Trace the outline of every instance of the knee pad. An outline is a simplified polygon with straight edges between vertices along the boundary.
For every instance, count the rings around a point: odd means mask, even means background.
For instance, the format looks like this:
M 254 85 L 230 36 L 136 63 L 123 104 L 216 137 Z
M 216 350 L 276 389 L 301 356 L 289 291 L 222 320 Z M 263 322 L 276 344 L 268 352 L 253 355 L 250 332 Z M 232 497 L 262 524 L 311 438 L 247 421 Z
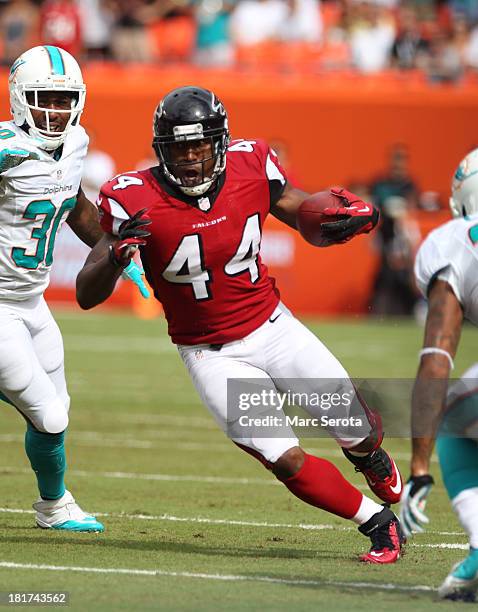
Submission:
M 48 409 L 43 412 L 40 417 L 40 423 L 35 424 L 38 430 L 45 433 L 56 434 L 63 432 L 67 427 L 69 422 L 67 409 L 61 399 L 58 396 L 57 399 L 49 405 Z

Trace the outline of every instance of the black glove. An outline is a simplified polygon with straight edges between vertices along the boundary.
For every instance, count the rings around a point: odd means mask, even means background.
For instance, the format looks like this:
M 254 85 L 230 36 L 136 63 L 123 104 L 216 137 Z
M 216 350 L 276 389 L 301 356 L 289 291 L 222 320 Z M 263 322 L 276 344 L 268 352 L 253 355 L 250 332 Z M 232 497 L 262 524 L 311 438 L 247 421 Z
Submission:
M 143 228 L 151 224 L 151 220 L 142 216 L 148 211 L 145 207 L 139 211 L 120 225 L 118 233 L 119 240 L 110 246 L 109 254 L 111 262 L 118 266 L 125 267 L 129 264 L 131 259 L 139 246 L 144 246 L 146 242 L 145 238 L 149 236 L 150 232 Z
M 370 232 L 377 224 L 379 219 L 379 211 L 372 204 L 366 203 L 353 193 L 343 188 L 331 188 L 331 193 L 342 200 L 342 207 L 337 209 L 329 208 L 323 212 L 333 217 L 334 215 L 337 220 L 321 224 L 321 230 L 324 237 L 329 240 L 331 244 L 342 243 L 346 242 L 357 235 Z

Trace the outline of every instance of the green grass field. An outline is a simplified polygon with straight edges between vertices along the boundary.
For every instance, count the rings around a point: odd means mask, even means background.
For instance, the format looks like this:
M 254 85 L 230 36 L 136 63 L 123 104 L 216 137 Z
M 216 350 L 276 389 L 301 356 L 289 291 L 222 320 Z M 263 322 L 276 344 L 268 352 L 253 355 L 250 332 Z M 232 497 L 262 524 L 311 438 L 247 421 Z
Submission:
M 174 348 L 168 342 L 163 321 L 141 321 L 113 314 L 56 312 L 56 317 L 64 334 L 67 374 L 72 403 L 68 445 L 68 486 L 83 507 L 103 517 L 107 530 L 104 534 L 71 534 L 35 529 L 31 505 L 36 499 L 36 486 L 23 450 L 23 421 L 6 403 L 0 406 L 0 469 L 2 488 L 0 507 L 0 591 L 69 590 L 71 610 L 318 610 L 450 610 L 464 604 L 436 602 L 434 591 L 455 561 L 463 557 L 467 541 L 449 505 L 434 461 L 436 484 L 429 503 L 430 531 L 414 538 L 397 565 L 381 567 L 363 566 L 356 559 L 370 544 L 351 524 L 305 505 L 291 496 L 262 466 L 225 439 L 199 401 Z M 339 322 L 310 323 L 313 329 L 356 377 L 413 377 L 423 330 L 411 322 Z M 356 475 L 333 441 L 326 439 L 306 439 L 305 447 L 336 462 L 348 478 L 366 489 L 362 475 Z M 478 331 L 467 327 L 463 335 L 455 371 L 459 373 L 475 359 Z M 386 446 L 396 452 L 405 477 L 408 472 L 409 442 L 389 439 Z

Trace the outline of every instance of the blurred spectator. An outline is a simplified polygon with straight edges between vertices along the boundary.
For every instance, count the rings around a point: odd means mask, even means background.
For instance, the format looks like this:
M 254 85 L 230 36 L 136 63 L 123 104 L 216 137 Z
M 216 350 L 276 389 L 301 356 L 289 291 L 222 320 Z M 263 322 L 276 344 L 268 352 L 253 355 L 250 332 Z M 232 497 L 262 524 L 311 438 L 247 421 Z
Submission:
M 478 4 L 477 0 L 448 0 L 448 5 L 452 12 L 462 15 L 467 20 L 469 24 L 476 24 L 478 21 Z
M 230 37 L 229 29 L 230 23 L 230 14 L 236 4 L 236 0 L 193 0 L 195 8 L 195 14 L 197 22 L 197 45 L 195 57 L 196 63 L 203 65 L 228 66 L 232 64 L 234 60 L 234 49 Z
M 372 182 L 370 189 L 373 202 L 380 210 L 383 210 L 387 199 L 393 197 L 400 197 L 405 201 L 408 209 L 416 208 L 418 200 L 418 189 L 410 174 L 409 167 L 409 157 L 407 148 L 405 145 L 397 143 L 390 148 L 388 169 L 385 174 Z
M 82 49 L 82 37 L 80 13 L 75 0 L 47 0 L 41 5 L 40 12 L 40 34 L 42 43 L 58 46 L 67 51 L 77 58 L 81 55 Z
M 288 6 L 284 0 L 241 0 L 232 13 L 231 18 L 231 37 L 235 44 L 242 45 L 253 45 L 277 39 L 281 30 L 285 26 L 288 15 Z
M 106 59 L 110 57 L 111 53 L 111 48 L 110 50 L 113 19 L 113 15 L 108 8 L 107 3 L 102 0 L 78 0 L 81 20 L 83 45 L 87 59 Z
M 21 54 L 36 43 L 38 24 L 38 8 L 29 0 L 13 0 L 4 7 L 1 7 L 0 20 L 0 33 L 3 43 L 3 55 L 1 63 L 8 66 Z
M 440 0 L 408 0 L 404 1 L 402 0 L 402 4 L 405 5 L 406 4 L 413 8 L 417 14 L 418 18 L 420 22 L 435 21 L 436 17 L 437 5 Z
M 478 28 L 471 29 L 470 23 L 466 18 L 465 14 L 461 13 L 452 13 L 451 18 L 451 38 L 450 43 L 456 50 L 460 58 L 461 70 L 468 68 L 478 68 Z
M 428 41 L 421 36 L 420 28 L 418 22 L 416 13 L 413 7 L 405 5 L 399 9 L 398 18 L 398 35 L 395 39 L 392 49 L 392 64 L 401 69 L 415 69 L 423 66 L 429 47 Z
M 465 54 L 465 58 L 466 66 L 474 69 L 478 71 L 478 26 L 473 28 L 470 34 L 468 45 Z
M 351 7 L 345 4 L 339 12 L 335 6 L 331 11 L 331 5 L 325 2 L 322 6 L 322 10 L 324 22 L 324 32 L 323 41 L 321 49 L 321 59 L 320 63 L 322 68 L 328 71 L 337 71 L 348 69 L 352 66 L 352 61 L 349 37 L 349 33 L 350 25 L 353 21 L 353 12 Z
M 435 82 L 454 82 L 460 79 L 463 74 L 464 67 L 459 49 L 451 34 L 442 30 L 437 26 L 432 33 L 430 43 L 429 56 L 426 63 L 426 72 L 430 81 Z
M 98 196 L 101 185 L 114 176 L 116 169 L 115 163 L 112 157 L 107 153 L 96 147 L 96 137 L 94 131 L 87 127 L 87 131 L 90 139 L 88 153 L 85 159 L 82 180 L 82 188 L 85 194 L 90 201 L 95 202 Z
M 193 15 L 193 0 L 153 0 L 151 4 L 147 4 L 142 13 L 143 18 L 149 23 L 148 32 L 154 44 L 156 58 L 163 63 L 167 62 L 190 61 L 194 53 L 197 27 Z
M 394 9 L 398 7 L 401 3 L 401 0 L 353 0 L 356 2 L 367 2 L 372 3 L 378 6 L 384 7 L 388 9 Z
M 148 18 L 147 8 L 143 0 L 108 0 L 108 5 L 112 13 L 114 22 L 111 47 L 113 58 L 119 62 L 125 63 L 132 62 L 148 62 L 152 60 L 152 50 L 146 26 L 147 16 Z
M 421 241 L 421 235 L 417 222 L 410 217 L 406 199 L 396 196 L 388 197 L 382 209 L 381 222 L 376 233 L 380 246 L 380 265 L 375 279 L 371 301 L 371 310 L 373 314 L 398 316 L 409 315 L 413 314 L 419 297 L 413 281 L 413 268 L 416 252 Z
M 371 304 L 372 313 L 379 315 L 411 315 L 419 298 L 413 280 L 413 262 L 421 237 L 417 223 L 410 215 L 410 210 L 417 207 L 418 199 L 418 189 L 410 174 L 408 150 L 404 144 L 396 143 L 390 148 L 388 168 L 385 174 L 371 183 L 370 190 L 372 200 L 381 211 L 381 220 L 375 235 L 379 243 L 380 257 L 380 265 L 375 279 Z
M 456 50 L 459 56 L 462 66 L 465 66 L 466 62 L 466 58 L 470 42 L 470 32 L 471 28 L 464 15 L 459 13 L 453 13 L 451 21 L 451 30 L 450 43 Z
M 285 21 L 280 28 L 280 38 L 285 41 L 295 41 L 316 43 L 321 40 L 323 33 L 323 25 L 320 7 L 320 0 L 286 0 L 288 14 Z
M 350 41 L 353 63 L 360 72 L 368 73 L 380 71 L 389 66 L 390 54 L 395 37 L 395 28 L 392 14 L 389 9 L 383 8 L 371 2 L 362 2 L 354 7 L 350 25 Z

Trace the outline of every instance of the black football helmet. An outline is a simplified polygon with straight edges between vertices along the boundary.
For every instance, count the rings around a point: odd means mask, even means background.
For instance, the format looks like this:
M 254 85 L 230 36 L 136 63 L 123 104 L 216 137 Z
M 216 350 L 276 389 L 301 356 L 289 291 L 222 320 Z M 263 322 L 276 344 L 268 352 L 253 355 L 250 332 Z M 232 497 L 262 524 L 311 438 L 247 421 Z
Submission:
M 156 109 L 153 122 L 153 146 L 161 166 L 161 170 L 167 180 L 188 196 L 201 196 L 209 190 L 221 173 L 225 171 L 226 161 L 226 152 L 230 139 L 227 114 L 222 103 L 213 92 L 199 87 L 187 86 L 173 90 L 165 96 Z M 211 139 L 212 156 L 199 162 L 178 162 L 174 160 L 170 150 L 170 144 L 180 142 Z M 184 169 L 186 165 L 202 163 L 202 177 L 198 178 L 198 184 L 193 186 L 184 184 L 177 171 L 180 166 Z M 206 174 L 205 162 L 215 159 L 212 172 Z

